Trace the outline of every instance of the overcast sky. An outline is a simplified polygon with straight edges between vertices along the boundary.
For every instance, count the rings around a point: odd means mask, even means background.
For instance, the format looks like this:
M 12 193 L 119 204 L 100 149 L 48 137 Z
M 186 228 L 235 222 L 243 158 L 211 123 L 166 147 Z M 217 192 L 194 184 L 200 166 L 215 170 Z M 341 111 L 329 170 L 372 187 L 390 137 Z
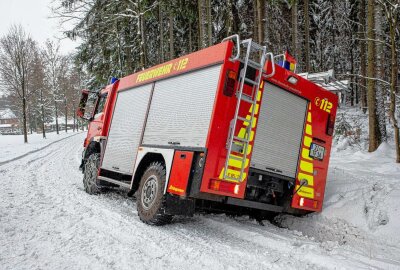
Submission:
M 53 0 L 0 0 L 0 37 L 6 34 L 12 24 L 21 24 L 24 28 L 26 32 L 30 33 L 31 37 L 42 45 L 43 45 L 47 38 L 54 39 L 61 38 L 63 37 L 58 20 L 49 18 L 51 14 L 50 6 Z M 77 43 L 65 38 L 60 41 L 60 49 L 62 53 L 67 53 L 72 52 L 77 45 Z

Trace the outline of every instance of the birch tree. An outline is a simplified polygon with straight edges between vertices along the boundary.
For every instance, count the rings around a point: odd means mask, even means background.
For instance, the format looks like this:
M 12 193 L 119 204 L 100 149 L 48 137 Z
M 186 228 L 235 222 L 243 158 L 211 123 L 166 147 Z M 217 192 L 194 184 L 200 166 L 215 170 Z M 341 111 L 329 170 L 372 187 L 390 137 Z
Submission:
M 54 117 L 56 129 L 56 133 L 59 134 L 59 124 L 58 120 L 59 114 L 59 106 L 58 102 L 62 101 L 60 98 L 61 93 L 60 84 L 60 78 L 62 77 L 63 67 L 63 61 L 62 57 L 60 53 L 60 49 L 59 44 L 48 40 L 45 45 L 45 49 L 43 52 L 43 58 L 45 66 L 45 74 L 49 89 L 51 89 L 52 100 L 53 102 Z

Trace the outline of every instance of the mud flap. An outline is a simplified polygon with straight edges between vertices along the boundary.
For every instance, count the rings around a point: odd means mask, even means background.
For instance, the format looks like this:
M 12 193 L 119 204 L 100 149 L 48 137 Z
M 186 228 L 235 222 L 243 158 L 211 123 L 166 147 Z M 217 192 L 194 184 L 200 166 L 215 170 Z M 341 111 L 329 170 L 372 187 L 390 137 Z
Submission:
M 193 216 L 193 215 L 195 211 L 195 201 L 192 199 L 181 198 L 181 197 L 169 194 L 165 194 L 165 213 L 171 215 Z

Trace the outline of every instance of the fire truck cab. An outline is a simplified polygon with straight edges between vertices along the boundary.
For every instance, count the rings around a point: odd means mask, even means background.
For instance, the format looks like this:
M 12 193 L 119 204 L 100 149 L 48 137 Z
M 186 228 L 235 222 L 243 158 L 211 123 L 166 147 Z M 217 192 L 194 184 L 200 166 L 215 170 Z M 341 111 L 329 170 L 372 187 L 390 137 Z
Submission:
M 283 212 L 299 214 L 322 210 L 337 104 L 336 95 L 299 76 L 291 71 L 284 59 L 282 66 L 274 63 L 274 56 L 266 51 L 266 47 L 255 43 L 250 39 L 242 40 L 236 34 L 221 43 L 122 78 L 107 86 L 97 94 L 96 106 L 91 114 L 88 132 L 84 144 L 85 149 L 82 160 L 83 180 L 86 191 L 91 194 L 100 192 L 107 187 L 122 187 L 128 189 L 131 195 L 136 193 L 138 213 L 141 220 L 148 224 L 161 225 L 171 222 L 173 215 L 192 215 L 196 209 L 254 215 L 260 218 L 272 212 Z M 78 115 L 83 116 L 89 91 L 84 89 Z

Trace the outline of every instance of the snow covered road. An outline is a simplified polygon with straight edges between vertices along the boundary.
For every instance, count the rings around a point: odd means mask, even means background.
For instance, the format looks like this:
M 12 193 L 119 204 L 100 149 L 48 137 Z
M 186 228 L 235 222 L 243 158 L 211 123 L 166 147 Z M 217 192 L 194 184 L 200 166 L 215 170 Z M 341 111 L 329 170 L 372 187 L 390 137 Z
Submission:
M 316 215 L 304 218 L 282 217 L 282 224 L 291 229 L 280 228 L 268 223 L 263 227 L 245 217 L 233 219 L 220 215 L 197 215 L 193 218 L 178 219 L 170 225 L 162 227 L 154 227 L 143 224 L 137 216 L 135 202 L 122 191 L 117 191 L 97 196 L 89 196 L 84 192 L 82 184 L 82 174 L 78 170 L 84 134 L 79 134 L 53 144 L 48 147 L 19 159 L 0 166 L 0 269 L 219 269 L 400 269 L 400 243 L 387 243 L 385 239 L 376 237 L 345 221 Z

